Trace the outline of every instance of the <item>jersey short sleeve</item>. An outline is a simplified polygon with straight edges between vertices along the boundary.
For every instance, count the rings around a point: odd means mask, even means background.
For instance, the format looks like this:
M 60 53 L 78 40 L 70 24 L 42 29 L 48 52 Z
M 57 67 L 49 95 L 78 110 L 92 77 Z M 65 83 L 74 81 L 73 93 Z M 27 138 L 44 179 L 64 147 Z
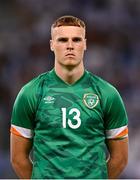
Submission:
M 34 125 L 35 111 L 37 107 L 37 99 L 38 99 L 37 95 L 37 91 L 39 82 L 38 83 L 38 78 L 35 78 L 23 87 L 18 94 L 13 107 L 11 122 L 11 133 L 27 138 L 32 138 L 34 133 Z
M 128 120 L 124 104 L 122 99 L 118 91 L 112 86 L 110 86 L 110 90 L 109 88 L 108 93 L 105 104 L 105 120 L 106 138 L 109 139 L 121 139 L 127 137 L 128 137 Z

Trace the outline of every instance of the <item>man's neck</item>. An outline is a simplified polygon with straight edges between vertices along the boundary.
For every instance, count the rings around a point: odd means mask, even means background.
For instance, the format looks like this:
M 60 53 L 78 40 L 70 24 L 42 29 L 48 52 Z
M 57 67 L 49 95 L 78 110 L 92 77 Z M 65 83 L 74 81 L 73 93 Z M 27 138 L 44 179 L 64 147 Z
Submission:
M 84 73 L 84 66 L 79 67 L 81 68 L 77 67 L 69 68 L 65 67 L 64 69 L 62 66 L 57 67 L 59 66 L 55 66 L 55 71 L 58 76 L 64 81 L 69 84 L 73 84 L 74 83 L 79 79 L 81 78 L 81 77 Z

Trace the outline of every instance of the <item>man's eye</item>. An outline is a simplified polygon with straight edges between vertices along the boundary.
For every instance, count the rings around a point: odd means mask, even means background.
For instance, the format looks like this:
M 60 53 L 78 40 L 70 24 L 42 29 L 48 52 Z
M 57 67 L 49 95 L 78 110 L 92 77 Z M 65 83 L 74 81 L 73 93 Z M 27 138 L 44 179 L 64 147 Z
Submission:
M 58 42 L 67 42 L 67 39 L 65 38 L 60 38 L 59 37 Z
M 74 37 L 73 42 L 79 42 L 83 40 L 80 38 L 75 38 Z

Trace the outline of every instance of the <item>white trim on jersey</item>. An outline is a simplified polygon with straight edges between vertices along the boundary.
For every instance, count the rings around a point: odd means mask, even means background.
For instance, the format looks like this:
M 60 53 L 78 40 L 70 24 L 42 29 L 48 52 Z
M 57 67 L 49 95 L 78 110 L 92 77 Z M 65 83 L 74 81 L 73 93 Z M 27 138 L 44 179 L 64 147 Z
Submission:
M 127 125 L 123 126 L 122 127 L 109 130 L 106 130 L 106 138 L 108 139 L 112 139 L 123 138 L 128 137 L 128 129 Z
M 26 128 L 20 127 L 15 125 L 11 125 L 11 132 L 14 134 L 27 138 L 32 138 L 33 136 L 33 130 Z

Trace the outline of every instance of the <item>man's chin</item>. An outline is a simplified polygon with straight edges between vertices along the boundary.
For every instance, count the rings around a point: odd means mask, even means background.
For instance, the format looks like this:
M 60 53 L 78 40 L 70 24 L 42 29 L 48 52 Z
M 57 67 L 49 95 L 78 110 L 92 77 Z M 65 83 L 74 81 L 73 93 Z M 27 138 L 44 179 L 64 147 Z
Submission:
M 73 60 L 69 60 L 71 61 L 67 61 L 65 64 L 65 66 L 72 66 L 73 67 L 78 65 L 80 63 L 78 63 Z
M 79 63 L 68 63 L 70 64 L 65 64 L 64 67 L 70 70 L 74 69 L 74 68 L 78 67 Z
M 65 60 L 64 63 L 68 65 L 74 65 L 79 64 L 75 58 L 69 58 Z
M 71 58 L 67 58 L 69 59 L 65 59 L 61 65 L 65 66 L 66 67 L 73 68 L 79 65 L 80 63 L 80 61 L 75 60 L 77 59 Z

